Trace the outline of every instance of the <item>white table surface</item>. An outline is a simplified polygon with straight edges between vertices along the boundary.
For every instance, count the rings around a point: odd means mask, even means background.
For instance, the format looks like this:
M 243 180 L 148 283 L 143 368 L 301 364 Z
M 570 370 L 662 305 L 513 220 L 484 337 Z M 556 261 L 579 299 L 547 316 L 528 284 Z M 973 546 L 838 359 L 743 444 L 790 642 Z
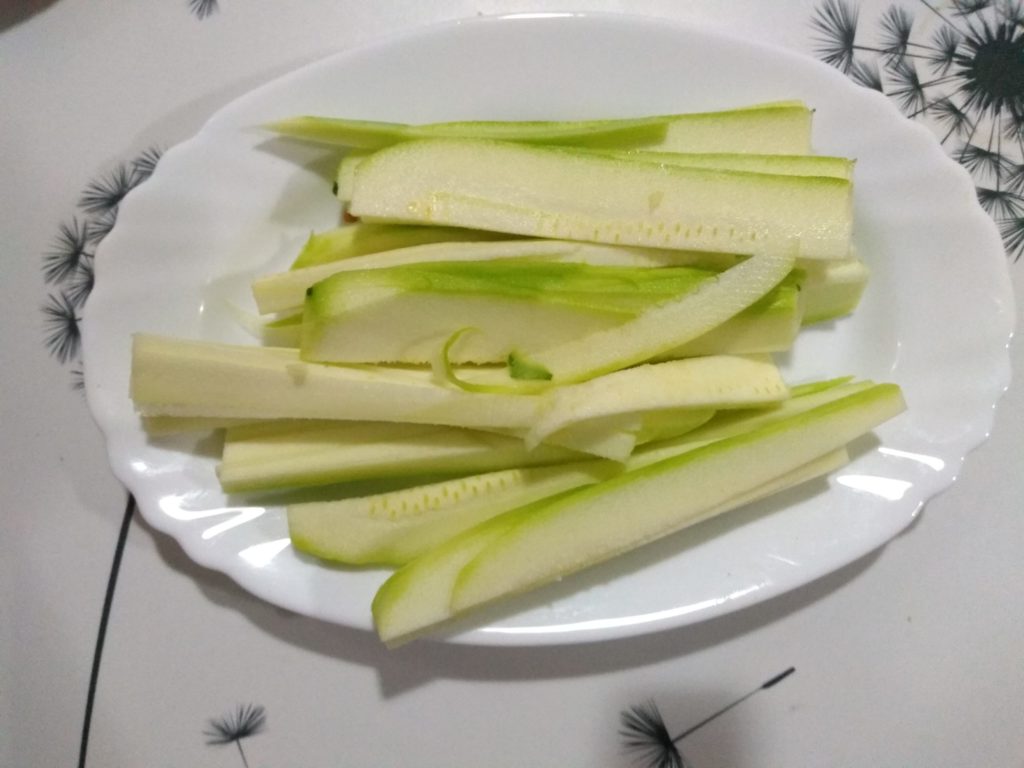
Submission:
M 288 614 L 257 601 L 225 578 L 191 565 L 174 542 L 148 528 L 136 513 L 129 522 L 92 697 L 90 683 L 100 620 L 125 511 L 126 493 L 108 470 L 102 441 L 75 382 L 74 361 L 63 364 L 47 349 L 43 306 L 58 289 L 44 282 L 42 265 L 62 225 L 85 216 L 78 205 L 82 190 L 151 146 L 166 147 L 188 138 L 221 105 L 275 75 L 343 48 L 440 20 L 510 12 L 621 11 L 699 24 L 818 56 L 811 20 L 821 3 L 744 0 L 529 3 L 481 1 L 221 0 L 205 19 L 185 0 L 66 0 L 21 2 L 0 9 L 0 211 L 3 269 L 0 510 L 0 766 L 58 765 L 139 766 L 629 765 L 618 730 L 620 711 L 653 697 L 674 734 L 792 665 L 797 672 L 681 742 L 693 766 L 1024 766 L 1024 388 L 1018 380 L 1000 403 L 991 439 L 970 455 L 956 485 L 929 503 L 917 522 L 882 550 L 802 589 L 718 620 L 636 639 L 571 647 L 500 649 L 422 643 L 388 653 L 373 636 Z M 923 2 L 860 2 L 860 40 L 870 40 L 891 5 L 906 8 L 925 37 L 943 23 Z M 264 708 L 264 727 L 236 744 L 210 745 L 204 731 L 245 704 Z M 1024 260 L 1008 259 L 1018 301 L 1024 294 Z M 1020 148 L 1006 142 L 1008 160 L 1022 164 Z M 1019 343 L 1011 352 L 1015 370 L 1024 368 Z M 957 22 L 947 1 L 935 6 Z

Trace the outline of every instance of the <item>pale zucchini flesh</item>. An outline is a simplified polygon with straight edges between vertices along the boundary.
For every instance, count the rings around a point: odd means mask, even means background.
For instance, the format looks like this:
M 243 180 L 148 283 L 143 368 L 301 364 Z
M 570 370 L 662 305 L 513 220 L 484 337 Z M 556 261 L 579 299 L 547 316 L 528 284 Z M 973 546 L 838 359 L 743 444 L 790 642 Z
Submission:
M 647 444 L 640 445 L 630 457 L 627 465 L 631 468 L 639 468 L 714 442 L 744 434 L 753 430 L 771 425 L 874 387 L 876 383 L 869 381 L 830 381 L 790 388 L 791 397 L 774 407 L 749 409 L 716 411 L 712 418 L 690 431 Z
M 574 261 L 573 257 L 582 250 L 581 244 L 566 241 L 518 240 L 500 240 L 481 242 L 468 242 L 448 241 L 414 245 L 326 262 L 260 277 L 254 280 L 251 287 L 258 311 L 262 314 L 294 311 L 302 308 L 308 290 L 317 283 L 339 272 L 390 268 L 410 265 L 440 262 L 485 261 L 505 259 L 562 260 Z M 628 255 L 622 254 L 618 266 L 632 266 L 633 262 L 627 263 Z M 608 261 L 615 256 L 607 256 Z
M 440 631 L 462 614 L 453 609 L 451 599 L 463 571 L 493 542 L 499 541 L 504 534 L 514 529 L 518 517 L 528 515 L 553 499 L 549 498 L 489 519 L 451 538 L 441 545 L 405 562 L 377 594 L 373 603 L 373 614 L 379 637 L 393 649 L 428 633 Z M 720 514 L 822 476 L 845 465 L 849 460 L 848 452 L 842 448 L 825 454 L 752 490 L 738 495 L 708 511 L 708 516 Z
M 376 593 L 371 605 L 372 616 L 379 636 L 389 647 L 397 647 L 454 618 L 455 614 L 451 608 L 451 593 L 461 571 L 486 545 L 514 526 L 516 521 L 510 512 L 506 512 L 460 533 L 415 558 L 394 572 Z M 545 504 L 548 500 L 542 500 L 521 509 L 527 509 Z
M 473 395 L 438 384 L 429 371 L 377 366 L 339 366 L 302 362 L 297 350 L 220 344 L 139 334 L 133 337 L 131 381 L 131 396 L 140 415 L 197 416 L 219 418 L 274 419 L 279 418 L 353 420 L 440 424 L 470 428 L 526 428 L 532 423 L 541 400 L 535 395 Z
M 607 156 L 623 159 L 661 164 L 678 167 L 718 169 L 754 173 L 800 176 L 813 176 L 832 177 L 847 180 L 853 179 L 854 162 L 847 158 L 835 156 L 804 154 L 782 154 L 666 152 L 637 150 L 630 151 L 611 150 L 603 152 Z
M 437 383 L 429 370 L 375 366 L 345 366 L 302 362 L 296 350 L 221 344 L 138 334 L 133 339 L 130 394 L 140 415 L 258 420 L 305 419 L 433 424 L 490 430 L 525 430 L 534 424 L 546 400 L 544 394 L 484 394 L 467 392 Z M 559 389 L 559 398 L 587 398 L 587 390 L 569 386 Z M 623 398 L 634 398 L 629 410 L 642 412 L 644 404 L 637 392 L 623 392 Z
M 701 168 L 799 176 L 826 176 L 848 180 L 852 178 L 854 162 L 846 158 L 820 155 L 780 154 L 666 152 L 639 150 L 590 150 L 605 156 L 619 159 L 661 164 L 678 167 Z M 346 204 L 351 201 L 357 169 L 370 154 L 351 154 L 342 159 L 336 176 L 335 195 L 341 202 Z
M 522 258 L 603 266 L 656 268 L 670 266 L 686 266 L 719 271 L 735 265 L 742 257 L 726 254 L 616 246 L 570 241 L 542 240 L 518 240 L 478 243 L 461 242 L 412 246 L 262 276 L 253 281 L 252 289 L 259 313 L 300 313 L 308 288 L 339 271 L 387 268 L 417 263 Z M 797 260 L 796 271 L 805 277 L 799 281 L 802 308 L 800 322 L 807 324 L 846 315 L 855 308 L 864 292 L 869 274 L 865 265 L 854 255 L 842 260 Z M 736 346 L 720 347 L 714 336 L 693 347 L 669 356 L 704 354 L 711 349 L 734 353 L 778 351 L 787 348 L 790 343 L 775 341 L 777 333 L 765 331 L 764 316 L 748 330 L 766 339 Z M 288 320 L 278 320 L 265 327 L 262 339 L 270 346 L 296 346 L 300 335 L 288 330 Z M 789 333 L 795 336 L 798 329 L 794 324 Z
M 741 109 L 687 114 L 678 116 L 666 124 L 665 134 L 656 141 L 643 141 L 639 136 L 628 145 L 598 136 L 589 137 L 586 141 L 574 142 L 578 146 L 624 149 L 643 149 L 651 151 L 699 153 L 807 154 L 811 152 L 812 111 L 801 102 L 790 101 L 759 105 Z
M 685 435 L 701 427 L 714 417 L 716 410 L 711 408 L 690 408 L 663 409 L 656 412 L 649 412 L 642 415 L 640 427 L 636 432 L 636 446 L 643 446 L 647 444 Z
M 588 461 L 553 467 L 513 468 L 368 496 L 334 501 L 293 504 L 287 508 L 289 534 L 296 549 L 318 557 L 350 565 L 401 565 L 473 526 L 507 511 L 611 476 L 616 470 L 606 462 Z
M 466 611 L 508 595 L 519 593 L 587 568 L 739 504 L 759 488 L 835 450 L 899 413 L 905 407 L 897 386 L 879 385 L 820 407 L 561 496 L 500 515 L 438 547 L 402 568 L 380 588 L 372 606 L 379 635 L 390 644 L 402 641 Z
M 222 488 L 228 492 L 250 492 L 392 478 L 466 475 L 517 466 L 530 466 L 578 461 L 581 455 L 574 451 L 544 444 L 528 451 L 520 438 L 490 432 L 433 425 L 350 421 L 289 421 L 243 425 L 227 429 L 218 474 Z
M 497 239 L 509 239 L 508 235 L 478 230 L 449 227 L 412 226 L 362 223 L 358 222 L 311 234 L 291 265 L 291 269 L 299 269 L 361 256 L 432 243 L 489 241 Z
M 753 257 L 721 273 L 715 280 L 702 283 L 697 290 L 648 310 L 626 323 L 565 344 L 553 346 L 530 356 L 529 367 L 548 372 L 550 378 L 559 383 L 581 381 L 654 358 L 702 336 L 754 304 L 782 281 L 790 271 L 794 262 L 793 257 L 782 253 L 767 252 Z
M 525 357 L 554 345 L 566 344 L 636 319 L 642 311 L 695 291 L 716 278 L 717 272 L 685 267 L 650 269 L 539 262 L 528 258 L 479 262 L 414 264 L 388 269 L 340 272 L 310 287 L 306 301 L 301 344 L 303 358 L 322 362 L 430 364 L 447 338 L 465 328 L 473 328 L 447 349 L 451 363 L 492 363 L 505 361 L 512 352 Z M 662 350 L 665 357 L 773 351 L 789 348 L 801 324 L 798 292 L 791 286 L 780 287 L 686 346 Z
M 508 594 L 529 589 L 591 566 L 706 518 L 726 502 L 849 442 L 900 413 L 905 407 L 899 388 L 892 385 L 877 386 L 769 426 L 713 444 L 580 491 L 528 517 L 488 545 L 460 573 L 452 594 L 452 609 L 458 612 Z M 621 513 L 624 508 L 632 511 L 627 517 Z
M 638 435 L 643 423 L 642 414 L 628 413 L 574 422 L 558 432 L 545 436 L 544 443 L 573 450 L 580 453 L 617 462 L 625 462 L 635 449 Z M 535 450 L 539 445 L 526 444 L 529 450 Z
M 142 427 L 150 437 L 162 437 L 197 432 L 209 432 L 252 423 L 251 419 L 237 419 L 194 417 L 153 416 L 142 418 Z
M 252 292 L 260 314 L 288 312 L 301 309 L 307 290 L 316 283 L 338 272 L 371 269 L 381 269 L 408 265 L 438 262 L 487 261 L 505 259 L 524 259 L 583 264 L 599 266 L 641 268 L 654 267 L 689 267 L 719 271 L 734 265 L 742 258 L 728 254 L 716 254 L 693 251 L 672 251 L 559 240 L 520 239 L 480 242 L 457 242 L 429 243 L 345 258 L 258 277 L 252 282 Z
M 384 563 L 398 566 L 437 543 L 435 535 L 425 531 L 436 524 L 449 536 L 502 512 L 627 471 L 635 470 L 730 436 L 770 424 L 868 388 L 872 384 L 832 381 L 800 386 L 785 407 L 738 412 L 724 421 L 725 427 L 709 425 L 697 430 L 693 439 L 679 438 L 643 447 L 621 466 L 595 459 L 527 469 L 513 468 L 407 489 L 336 501 L 292 505 L 289 509 L 290 522 L 294 513 L 293 529 L 301 538 L 295 545 L 310 554 L 350 564 Z M 682 409 L 678 411 L 652 413 L 646 427 L 652 434 L 673 435 L 681 435 L 706 423 L 715 415 L 712 410 Z
M 747 408 L 779 403 L 788 397 L 789 391 L 773 361 L 767 356 L 735 356 L 724 355 L 692 358 L 656 364 L 648 364 L 612 373 L 580 384 L 568 389 L 554 389 L 549 393 L 536 421 L 526 435 L 527 447 L 537 446 L 551 435 L 577 422 L 616 415 L 674 409 L 685 407 L 704 409 Z
M 447 339 L 462 328 L 472 328 L 475 332 L 465 334 L 451 349 L 451 363 L 491 363 L 504 361 L 515 348 L 542 338 L 563 343 L 627 321 L 632 315 L 619 311 L 488 295 L 445 295 L 401 292 L 380 295 L 373 301 L 335 313 L 318 312 L 307 307 L 303 320 L 300 344 L 304 359 L 325 362 L 430 364 Z
M 698 426 L 714 408 L 733 408 L 778 403 L 789 393 L 773 363 L 763 358 L 707 357 L 649 365 L 615 373 L 596 381 L 555 390 L 545 395 L 539 418 L 524 434 L 525 442 L 517 436 L 425 425 L 364 422 L 311 422 L 299 421 L 265 422 L 228 429 L 218 473 L 223 488 L 230 493 L 406 476 L 468 474 L 491 469 L 572 461 L 582 452 L 621 462 L 630 456 L 646 420 L 648 432 L 657 428 L 662 435 L 679 434 Z M 679 413 L 684 407 L 698 411 L 687 419 Z M 665 420 L 658 419 L 658 411 L 668 411 Z
M 473 227 L 529 236 L 675 249 L 750 255 L 786 245 L 794 250 L 794 258 L 843 258 L 849 252 L 852 198 L 850 181 L 835 178 L 770 175 L 698 168 L 681 168 L 603 157 L 595 154 L 486 141 L 436 140 L 409 142 L 377 152 L 360 165 L 355 178 L 350 213 L 369 220 Z
M 803 265 L 804 277 L 801 286 L 803 298 L 803 325 L 836 319 L 853 311 L 859 303 L 865 291 L 870 274 L 867 265 L 855 255 L 847 259 L 831 261 L 820 261 Z

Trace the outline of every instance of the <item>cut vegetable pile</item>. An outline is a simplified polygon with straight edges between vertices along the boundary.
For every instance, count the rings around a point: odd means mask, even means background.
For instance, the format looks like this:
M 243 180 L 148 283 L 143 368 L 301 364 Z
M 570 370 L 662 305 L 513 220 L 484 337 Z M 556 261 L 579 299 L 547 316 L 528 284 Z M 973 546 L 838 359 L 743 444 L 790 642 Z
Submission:
M 811 111 L 797 101 L 709 113 L 579 122 L 398 124 L 315 117 L 292 118 L 269 127 L 288 138 L 338 145 L 340 162 L 333 192 L 351 223 L 312 235 L 288 271 L 253 280 L 254 304 L 265 319 L 263 345 L 247 346 L 137 334 L 132 349 L 131 395 L 150 433 L 225 429 L 219 478 L 226 493 L 297 492 L 287 511 L 292 545 L 308 556 L 337 564 L 395 568 L 372 601 L 373 618 L 382 640 L 393 646 L 440 628 L 483 605 L 548 584 L 725 511 L 830 472 L 848 460 L 847 444 L 904 410 L 900 388 L 823 370 L 821 381 L 789 386 L 771 356 L 790 350 L 802 327 L 854 312 L 867 283 L 868 271 L 851 246 L 853 161 L 810 153 Z

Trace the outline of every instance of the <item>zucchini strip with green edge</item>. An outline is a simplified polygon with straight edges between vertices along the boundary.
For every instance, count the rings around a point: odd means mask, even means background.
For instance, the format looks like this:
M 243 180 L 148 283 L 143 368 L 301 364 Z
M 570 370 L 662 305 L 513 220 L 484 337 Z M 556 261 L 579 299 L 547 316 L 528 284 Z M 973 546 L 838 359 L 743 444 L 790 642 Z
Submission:
M 702 168 L 800 176 L 828 176 L 848 180 L 852 178 L 854 162 L 844 157 L 816 155 L 731 153 L 686 153 L 637 150 L 589 150 L 607 157 L 679 167 Z M 364 153 L 349 153 L 341 161 L 337 169 L 334 192 L 341 203 L 347 204 L 351 199 L 357 169 L 370 154 Z
M 296 548 L 322 558 L 350 564 L 377 564 L 400 565 L 448 537 L 506 511 L 628 471 L 633 471 L 713 442 L 788 418 L 873 386 L 869 381 L 852 383 L 843 378 L 793 387 L 794 396 L 777 407 L 718 413 L 688 409 L 694 416 L 688 426 L 679 422 L 679 412 L 662 412 L 649 414 L 651 432 L 660 419 L 666 422 L 665 438 L 675 430 L 675 437 L 641 446 L 621 465 L 596 459 L 569 462 L 544 468 L 509 468 L 412 488 L 326 502 L 295 503 L 288 507 L 287 513 Z
M 614 158 L 562 148 L 538 147 L 502 142 L 451 139 L 406 142 L 379 151 L 363 161 L 355 175 L 350 213 L 366 221 L 460 226 L 528 236 L 680 250 L 695 250 L 744 255 L 790 247 L 797 258 L 841 259 L 848 256 L 852 223 L 852 184 L 848 179 L 779 175 L 669 166 Z
M 345 147 L 374 149 L 413 139 L 446 137 L 481 138 L 542 144 L 561 144 L 626 149 L 653 149 L 675 152 L 740 152 L 805 154 L 810 151 L 811 111 L 800 101 L 783 101 L 718 111 L 621 119 L 570 121 L 472 121 L 422 124 L 418 125 L 317 116 L 298 116 L 266 124 L 266 129 L 288 137 Z
M 373 601 L 373 615 L 379 635 L 389 646 L 401 643 L 482 605 L 536 588 L 591 567 L 749 501 L 763 487 L 836 450 L 901 412 L 905 406 L 898 386 L 881 384 L 797 415 L 612 478 L 500 515 L 454 537 L 400 568 L 379 589 Z
M 515 365 L 527 365 L 531 371 L 546 371 L 554 382 L 561 384 L 581 381 L 646 361 L 695 339 L 717 327 L 753 304 L 782 281 L 794 266 L 793 255 L 777 252 L 764 252 L 723 272 L 714 280 L 703 283 L 694 291 L 674 300 L 654 307 L 621 325 L 535 353 L 524 359 L 515 354 L 509 368 L 515 376 Z

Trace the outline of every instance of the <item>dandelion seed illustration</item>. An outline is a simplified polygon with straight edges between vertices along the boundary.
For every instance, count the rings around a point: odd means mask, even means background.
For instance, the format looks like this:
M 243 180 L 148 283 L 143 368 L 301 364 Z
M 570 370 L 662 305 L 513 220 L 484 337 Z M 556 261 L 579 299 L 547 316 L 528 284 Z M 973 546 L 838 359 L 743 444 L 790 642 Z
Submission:
M 953 135 L 962 137 L 973 133 L 974 125 L 965 111 L 958 106 L 950 98 L 946 97 L 938 100 L 931 105 L 930 113 L 942 126 L 948 126 L 948 130 L 941 140 L 943 144 Z
M 83 191 L 79 199 L 79 207 L 88 213 L 95 214 L 103 214 L 116 211 L 117 207 L 134 185 L 132 171 L 126 164 L 120 164 L 105 176 L 90 182 Z
M 60 282 L 74 273 L 84 259 L 91 256 L 87 249 L 88 244 L 91 239 L 91 231 L 87 222 L 79 222 L 77 218 L 73 218 L 70 224 L 64 223 L 60 224 L 58 233 L 51 251 L 44 255 L 43 264 L 43 275 L 46 282 L 51 283 Z
M 1005 175 L 1004 180 L 1006 187 L 1019 195 L 1024 193 L 1024 162 L 1012 165 Z
M 912 15 L 903 6 L 891 6 L 883 15 L 881 23 L 882 32 L 881 37 L 882 48 L 885 54 L 894 57 L 902 57 L 906 56 L 910 43 L 913 21 Z
M 914 115 L 924 112 L 928 106 L 925 91 L 925 87 L 920 78 L 918 70 L 914 62 L 903 58 L 896 58 L 888 69 L 894 84 L 888 95 L 894 98 L 904 112 L 910 115 Z
M 94 262 L 92 258 L 82 260 L 74 274 L 66 283 L 65 295 L 74 307 L 81 308 L 85 303 L 94 286 L 95 279 Z
M 200 19 L 205 19 L 219 9 L 219 5 L 218 0 L 189 0 L 188 4 L 192 13 Z
M 957 51 L 963 39 L 959 32 L 947 26 L 941 26 L 933 36 L 931 47 L 925 54 L 925 58 L 934 66 L 938 74 L 946 75 L 956 59 Z
M 620 732 L 626 751 L 634 753 L 636 760 L 645 768 L 691 768 L 689 764 L 677 746 L 679 742 L 736 707 L 757 693 L 777 685 L 796 671 L 794 667 L 790 667 L 700 721 L 676 736 L 672 736 L 656 704 L 651 700 L 634 706 L 620 714 Z
M 1008 249 L 1018 252 L 1024 248 L 1024 215 L 1009 219 L 1003 219 L 1000 223 L 1000 233 Z
M 959 90 L 965 97 L 964 107 L 997 119 L 1008 114 L 1018 121 L 1024 119 L 1024 33 L 1016 22 L 983 19 L 976 25 L 970 22 L 961 45 L 963 51 L 956 56 L 957 73 L 961 79 Z
M 93 244 L 97 244 L 102 241 L 113 228 L 117 220 L 117 208 L 104 212 L 104 213 L 94 217 L 89 220 L 89 239 Z
M 1008 158 L 1004 157 L 1000 152 L 974 144 L 968 144 L 963 146 L 958 155 L 961 164 L 975 175 L 988 174 L 995 178 L 1002 178 L 1011 168 L 1011 164 Z
M 627 751 L 634 752 L 638 761 L 649 768 L 686 768 L 687 764 L 670 733 L 654 700 L 649 700 L 642 704 L 634 706 L 622 713 L 620 734 L 624 740 L 624 745 Z
M 967 16 L 989 8 L 991 4 L 991 0 L 952 0 L 956 15 L 961 16 Z
M 951 5 L 919 0 L 920 6 L 937 27 L 929 32 L 916 33 L 914 16 L 904 5 L 892 4 L 877 18 L 873 41 L 862 41 L 860 9 L 849 0 L 824 0 L 810 18 L 818 56 L 862 85 L 883 91 L 911 118 L 930 121 L 942 143 L 950 148 L 952 156 L 972 174 L 980 202 L 998 226 L 1008 255 L 1018 261 L 1024 253 L 1024 236 L 1021 232 L 1024 191 L 1024 0 L 953 0 Z
M 857 60 L 853 62 L 849 75 L 856 82 L 864 87 L 881 92 L 883 91 L 882 75 L 879 66 L 872 62 L 866 62 Z
M 162 155 L 162 150 L 158 147 L 154 146 L 146 149 L 131 161 L 131 167 L 132 185 L 133 187 L 147 180 L 155 170 L 158 163 Z
M 50 353 L 62 363 L 67 363 L 77 355 L 81 339 L 77 309 L 64 292 L 54 294 L 49 294 L 42 310 L 44 316 L 45 344 Z
M 1004 20 L 1013 25 L 1019 25 L 1024 24 L 1024 2 L 1021 0 L 1004 0 L 1004 5 L 1002 12 Z
M 70 222 L 61 223 L 50 250 L 43 254 L 42 267 L 44 281 L 60 286 L 58 293 L 49 293 L 41 309 L 44 317 L 44 342 L 50 353 L 62 363 L 68 363 L 78 356 L 81 343 L 78 312 L 91 294 L 95 283 L 95 249 L 115 225 L 120 204 L 128 193 L 151 176 L 162 154 L 160 147 L 152 146 L 142 151 L 129 162 L 118 164 L 112 172 L 88 182 L 79 199 L 78 206 L 85 214 L 83 218 L 73 217 Z M 73 372 L 73 388 L 81 388 L 82 374 L 80 369 Z
M 850 73 L 853 66 L 856 49 L 855 43 L 858 23 L 858 10 L 856 6 L 837 0 L 828 0 L 817 10 L 811 21 L 813 27 L 819 32 L 817 54 L 827 63 L 846 73 Z
M 1024 215 L 1024 199 L 1007 189 L 994 189 L 978 186 L 976 190 L 979 202 L 986 211 L 994 217 L 1005 219 Z
M 208 746 L 235 744 L 239 752 L 244 767 L 248 768 L 248 763 L 242 745 L 243 740 L 262 731 L 266 724 L 266 713 L 264 707 L 259 705 L 246 704 L 237 706 L 236 710 L 221 718 L 209 719 L 208 724 L 208 729 L 203 732 L 206 737 Z

